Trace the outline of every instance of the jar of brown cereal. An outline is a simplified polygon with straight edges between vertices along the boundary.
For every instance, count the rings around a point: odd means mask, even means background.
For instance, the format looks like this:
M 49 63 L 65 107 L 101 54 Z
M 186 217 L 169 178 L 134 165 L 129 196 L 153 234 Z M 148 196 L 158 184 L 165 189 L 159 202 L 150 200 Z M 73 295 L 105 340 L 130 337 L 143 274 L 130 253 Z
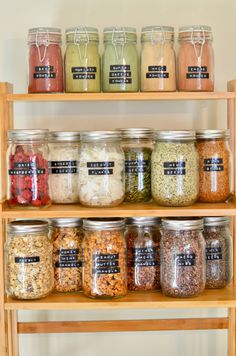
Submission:
M 115 218 L 111 219 L 87 219 L 83 221 L 84 234 L 83 247 L 83 291 L 86 296 L 94 298 L 115 298 L 124 296 L 127 292 L 127 277 L 126 254 L 126 245 L 124 235 L 124 230 L 125 224 L 123 219 Z

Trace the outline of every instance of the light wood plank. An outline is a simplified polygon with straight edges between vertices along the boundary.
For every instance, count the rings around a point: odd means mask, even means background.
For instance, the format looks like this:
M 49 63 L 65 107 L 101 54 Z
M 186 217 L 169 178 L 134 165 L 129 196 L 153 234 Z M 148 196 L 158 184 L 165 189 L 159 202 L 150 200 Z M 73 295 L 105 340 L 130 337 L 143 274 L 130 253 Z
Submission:
M 4 222 L 1 218 L 0 229 L 0 287 L 0 339 L 0 355 L 3 356 L 7 356 L 8 354 L 7 333 L 7 314 L 5 310 L 4 301 L 5 286 L 4 273 L 4 257 L 3 253 L 4 249 L 4 239 L 5 233 L 4 229 L 5 227 Z M 0 215 L 1 213 L 1 206 L 0 208 Z
M 229 322 L 228 341 L 228 356 L 235 356 L 236 354 L 236 315 L 236 309 L 234 308 L 229 308 L 228 313 Z
M 18 330 L 18 311 L 7 311 L 8 323 L 8 350 L 9 356 L 19 356 L 19 349 Z

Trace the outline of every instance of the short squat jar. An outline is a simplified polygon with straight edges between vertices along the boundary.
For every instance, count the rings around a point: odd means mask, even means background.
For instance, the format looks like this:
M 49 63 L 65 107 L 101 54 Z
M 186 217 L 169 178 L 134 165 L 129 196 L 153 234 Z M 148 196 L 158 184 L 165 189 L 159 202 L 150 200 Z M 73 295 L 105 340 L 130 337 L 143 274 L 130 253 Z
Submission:
M 232 192 L 232 181 L 233 167 L 232 154 L 229 145 L 229 130 L 202 130 L 197 132 L 197 148 L 199 156 L 199 200 L 202 202 L 209 202 L 213 203 L 226 201 L 230 196 Z
M 204 219 L 204 235 L 206 243 L 206 287 L 211 289 L 216 288 L 222 288 L 226 286 L 231 282 L 233 275 L 233 244 L 232 237 L 229 226 L 230 220 L 226 217 L 208 217 Z
M 48 232 L 48 222 L 37 220 L 21 220 L 9 223 L 7 228 L 8 234 L 5 246 L 5 255 L 6 289 L 9 296 L 19 299 L 36 299 L 46 297 L 53 289 L 54 282 L 52 256 L 52 245 L 49 239 Z
M 150 291 L 160 289 L 160 236 L 161 238 L 160 229 L 160 219 L 153 217 L 131 217 L 126 219 L 126 230 L 125 234 L 127 246 L 128 279 L 128 289 L 132 291 Z
M 84 234 L 83 249 L 83 291 L 86 296 L 93 298 L 117 298 L 126 295 L 127 291 L 127 277 L 126 254 L 126 245 L 124 235 L 124 230 L 125 224 L 123 219 L 113 218 L 115 219 L 88 219 L 83 221 Z
M 85 131 L 80 134 L 81 142 L 79 164 L 79 198 L 82 205 L 94 207 L 107 207 L 119 205 L 124 199 L 125 190 L 124 171 L 124 154 L 121 145 L 121 133 L 117 131 Z
M 104 92 L 137 92 L 139 89 L 139 63 L 136 45 L 137 41 L 136 29 L 128 27 L 109 27 L 104 29 L 104 47 L 105 45 L 102 61 L 102 87 Z
M 51 201 L 49 194 L 48 161 L 48 130 L 9 130 L 7 135 L 8 137 L 7 162 L 7 199 L 10 207 L 37 208 L 46 207 L 50 205 Z
M 49 152 L 49 169 L 50 191 L 51 198 L 53 203 L 68 204 L 73 203 L 77 203 L 79 200 L 78 175 L 79 144 L 80 138 L 79 132 L 71 132 L 55 131 L 50 133 Z
M 153 148 L 153 130 L 148 128 L 129 128 L 125 129 L 120 129 L 122 134 L 122 147 L 124 151 L 125 157 L 125 201 L 133 203 L 146 202 L 151 199 L 151 156 Z
M 141 91 L 146 92 L 169 91 L 176 91 L 176 62 L 175 53 L 173 45 L 174 37 L 174 28 L 167 26 L 150 26 L 142 28 L 141 40 L 142 44 L 141 59 Z
M 98 31 L 96 28 L 90 27 L 75 27 L 66 29 L 66 41 L 65 64 L 65 88 L 66 92 L 100 92 L 100 57 L 98 49 L 99 40 Z
M 188 26 L 180 27 L 179 32 L 179 42 L 180 44 L 178 56 L 178 89 L 181 91 L 214 91 L 214 54 L 212 44 L 213 39 L 211 27 L 207 26 L 194 25 L 192 26 Z
M 29 74 L 28 93 L 44 93 L 63 92 L 63 67 L 62 63 L 61 40 L 61 30 L 57 28 L 52 28 L 43 27 L 39 28 L 35 28 L 29 29 L 28 37 L 29 53 Z
M 164 294 L 170 297 L 195 297 L 204 291 L 206 278 L 205 259 L 205 241 L 202 233 L 203 227 L 203 219 L 190 220 L 182 218 L 184 219 L 163 219 L 162 224 L 163 230 L 161 240 L 161 287 Z
M 198 165 L 198 156 L 195 144 L 195 131 L 156 131 L 155 136 L 156 144 L 152 156 L 152 195 L 154 199 L 159 205 L 170 206 L 187 206 L 192 204 L 197 200 L 198 194 L 198 182 L 199 178 Z

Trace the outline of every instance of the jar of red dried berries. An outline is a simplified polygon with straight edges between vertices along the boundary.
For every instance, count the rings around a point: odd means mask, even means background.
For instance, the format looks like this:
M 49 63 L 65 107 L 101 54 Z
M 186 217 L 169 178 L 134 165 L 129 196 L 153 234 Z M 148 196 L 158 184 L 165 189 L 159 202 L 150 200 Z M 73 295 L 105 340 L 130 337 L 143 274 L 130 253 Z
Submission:
M 48 134 L 48 130 L 8 130 L 8 137 L 7 162 L 7 198 L 8 202 L 11 207 L 21 207 L 38 208 L 50 205 L 48 172 L 48 147 L 47 142 Z

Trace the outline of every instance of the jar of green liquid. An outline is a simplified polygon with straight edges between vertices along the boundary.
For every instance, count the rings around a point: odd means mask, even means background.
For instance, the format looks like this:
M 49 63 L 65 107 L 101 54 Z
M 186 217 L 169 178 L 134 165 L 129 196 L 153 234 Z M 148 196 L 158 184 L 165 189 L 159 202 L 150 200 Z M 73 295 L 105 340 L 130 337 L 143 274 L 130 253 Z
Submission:
M 139 89 L 139 63 L 136 45 L 137 41 L 136 29 L 128 27 L 109 27 L 104 29 L 104 50 L 102 62 L 102 80 L 103 82 L 102 87 L 104 92 L 137 92 Z
M 65 92 L 100 92 L 100 57 L 98 49 L 99 38 L 97 29 L 92 27 L 75 27 L 66 29 L 66 43 L 67 45 L 65 55 Z

